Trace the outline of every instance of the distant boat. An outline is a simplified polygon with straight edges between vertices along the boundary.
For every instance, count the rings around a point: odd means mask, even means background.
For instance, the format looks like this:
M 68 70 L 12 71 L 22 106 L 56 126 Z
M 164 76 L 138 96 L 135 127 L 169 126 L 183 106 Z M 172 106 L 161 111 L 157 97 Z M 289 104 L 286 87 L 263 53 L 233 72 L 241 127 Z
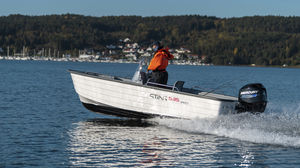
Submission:
M 164 85 L 148 82 L 138 82 L 127 79 L 114 76 L 110 76 L 98 73 L 86 72 L 73 70 L 69 70 L 72 78 L 75 90 L 79 96 L 79 99 L 86 108 L 92 111 L 108 115 L 132 118 L 149 118 L 157 116 L 161 116 L 170 117 L 190 119 L 197 118 L 213 118 L 220 115 L 233 114 L 244 112 L 264 112 L 267 102 L 267 95 L 266 90 L 262 84 L 249 84 L 241 88 L 239 93 L 239 97 L 230 96 L 202 91 L 194 89 L 184 88 L 182 81 L 178 81 L 173 85 Z

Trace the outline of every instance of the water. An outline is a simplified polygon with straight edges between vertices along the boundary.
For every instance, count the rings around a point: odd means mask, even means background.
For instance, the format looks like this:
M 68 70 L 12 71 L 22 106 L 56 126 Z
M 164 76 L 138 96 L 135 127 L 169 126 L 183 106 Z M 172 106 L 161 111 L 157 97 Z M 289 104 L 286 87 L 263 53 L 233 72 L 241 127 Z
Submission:
M 237 95 L 239 88 L 248 83 L 262 82 L 267 89 L 269 102 L 265 113 L 255 116 L 247 114 L 220 117 L 216 119 L 200 119 L 190 120 L 168 119 L 156 119 L 141 121 L 123 119 L 105 116 L 88 111 L 81 104 L 74 90 L 68 69 L 76 69 L 126 77 L 131 79 L 138 64 L 81 63 L 75 62 L 1 61 L 0 66 L 0 167 L 158 167 L 300 167 L 300 97 L 299 92 L 300 84 L 299 69 L 212 66 L 208 67 L 192 66 L 178 66 L 172 65 L 168 66 L 170 84 L 179 79 L 186 81 L 185 86 L 202 88 L 230 95 Z

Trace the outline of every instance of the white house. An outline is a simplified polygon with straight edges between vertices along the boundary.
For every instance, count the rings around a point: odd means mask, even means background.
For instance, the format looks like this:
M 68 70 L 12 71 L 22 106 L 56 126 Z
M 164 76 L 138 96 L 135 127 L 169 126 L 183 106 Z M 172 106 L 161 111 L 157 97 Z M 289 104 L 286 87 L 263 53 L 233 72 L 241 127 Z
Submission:
M 173 53 L 173 55 L 175 59 L 179 59 L 180 58 L 180 54 L 178 53 Z
M 132 41 L 128 38 L 125 38 L 123 41 L 126 43 Z
M 79 59 L 84 60 L 90 60 L 94 58 L 94 55 L 84 54 L 86 53 L 82 54 L 79 55 Z
M 139 48 L 139 44 L 137 43 L 133 43 L 132 46 L 132 48 Z
M 112 45 L 110 45 L 105 46 L 109 49 L 116 49 L 116 46 L 111 44 Z
M 140 54 L 144 54 L 145 52 L 145 50 L 143 49 L 139 49 L 136 51 Z
M 153 55 L 148 52 L 146 52 L 144 53 L 140 56 L 147 57 L 151 57 Z
M 123 49 L 123 53 L 132 53 L 136 52 L 136 50 L 132 48 L 125 48 L 127 49 Z
M 183 48 L 179 48 L 181 49 L 177 49 L 175 50 L 176 52 L 181 54 L 186 53 L 191 53 L 191 51 L 187 49 Z
M 126 54 L 125 57 L 133 60 L 137 60 L 137 55 L 133 53 L 128 53 L 130 54 Z
M 151 52 L 153 51 L 151 47 L 149 47 L 145 50 Z

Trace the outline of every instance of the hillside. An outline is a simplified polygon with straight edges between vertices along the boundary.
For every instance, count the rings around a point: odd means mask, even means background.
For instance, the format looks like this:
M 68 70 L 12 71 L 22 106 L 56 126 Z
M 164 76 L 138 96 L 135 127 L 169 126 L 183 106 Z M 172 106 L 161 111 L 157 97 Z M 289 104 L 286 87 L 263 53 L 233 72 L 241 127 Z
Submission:
M 133 41 L 146 46 L 155 40 L 161 40 L 166 45 L 171 48 L 175 48 L 184 47 L 189 49 L 195 54 L 206 57 L 206 62 L 221 65 L 247 65 L 251 64 L 262 65 L 300 65 L 300 17 L 260 16 L 236 18 L 220 18 L 194 15 L 188 16 L 141 17 L 139 16 L 117 16 L 95 17 L 67 14 L 65 15 L 33 16 L 13 15 L 0 17 L 0 46 L 5 54 L 7 46 L 16 51 L 20 50 L 25 46 L 30 50 L 39 50 L 43 48 L 49 48 L 63 52 L 77 53 L 81 49 L 91 48 L 98 51 L 106 50 L 106 45 L 114 44 L 118 44 L 120 39 L 124 39 L 128 37 Z

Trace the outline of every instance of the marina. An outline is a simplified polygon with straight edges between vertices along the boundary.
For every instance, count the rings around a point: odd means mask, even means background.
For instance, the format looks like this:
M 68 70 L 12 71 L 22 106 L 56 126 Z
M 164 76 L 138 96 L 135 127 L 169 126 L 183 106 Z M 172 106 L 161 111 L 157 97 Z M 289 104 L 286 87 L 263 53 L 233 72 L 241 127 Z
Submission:
M 40 56 L 32 57 L 23 57 L 5 56 L 0 56 L 0 60 L 12 60 L 31 61 L 54 61 L 59 62 L 63 61 L 64 62 L 68 61 L 73 62 L 87 62 L 106 63 L 138 63 L 138 61 L 134 61 L 125 59 L 109 60 L 94 60 L 96 59 L 89 60 L 78 58 L 63 58 L 45 57 L 38 57 Z M 172 64 L 179 65 L 186 65 L 203 66 L 211 66 L 212 64 L 199 63 L 195 62 L 180 60 L 174 60 L 170 63 Z

